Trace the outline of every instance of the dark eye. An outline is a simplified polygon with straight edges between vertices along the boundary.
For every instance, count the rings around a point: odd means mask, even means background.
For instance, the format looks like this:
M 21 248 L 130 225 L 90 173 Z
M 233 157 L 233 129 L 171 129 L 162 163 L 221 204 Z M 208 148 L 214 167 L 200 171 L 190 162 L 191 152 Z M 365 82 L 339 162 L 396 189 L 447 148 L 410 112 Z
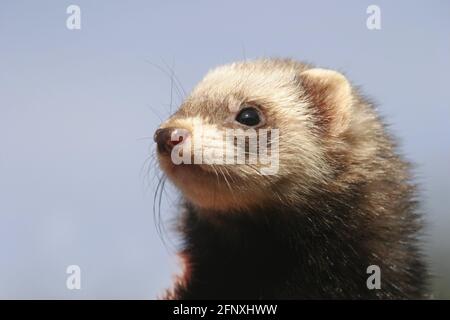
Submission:
M 254 126 L 258 125 L 261 121 L 261 119 L 259 113 L 257 109 L 252 107 L 246 107 L 240 111 L 236 117 L 236 121 L 247 126 Z

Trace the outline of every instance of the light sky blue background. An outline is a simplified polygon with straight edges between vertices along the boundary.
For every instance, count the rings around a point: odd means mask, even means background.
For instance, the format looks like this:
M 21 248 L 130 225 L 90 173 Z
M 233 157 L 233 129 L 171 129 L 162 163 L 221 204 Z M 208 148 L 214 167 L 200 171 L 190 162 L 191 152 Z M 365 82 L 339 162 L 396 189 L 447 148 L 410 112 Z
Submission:
M 157 235 L 152 215 L 153 195 L 156 185 L 151 171 L 149 188 L 141 170 L 152 149 L 152 135 L 161 119 L 169 114 L 171 83 L 169 77 L 152 64 L 172 66 L 188 92 L 210 67 L 236 60 L 266 56 L 292 57 L 342 71 L 370 97 L 379 103 L 380 110 L 392 125 L 393 132 L 400 137 L 403 153 L 417 164 L 418 179 L 422 187 L 423 206 L 429 223 L 427 249 L 435 273 L 434 290 L 436 297 L 450 297 L 450 142 L 450 58 L 450 2 L 444 1 L 317 1 L 309 2 L 295 1 L 2 1 L 0 5 L 0 298 L 154 298 L 170 285 L 172 275 L 177 269 L 173 246 L 164 246 Z M 82 30 L 72 32 L 66 28 L 66 7 L 71 4 L 80 5 L 82 12 Z M 382 11 L 382 31 L 369 31 L 366 27 L 366 9 L 369 4 L 378 4 Z M 73 263 L 82 268 L 82 290 L 67 291 L 65 268 Z M 165 219 L 175 216 L 172 202 L 165 193 L 162 213 Z M 174 109 L 181 101 L 174 93 Z M 176 199 L 173 189 L 168 188 L 172 200 Z

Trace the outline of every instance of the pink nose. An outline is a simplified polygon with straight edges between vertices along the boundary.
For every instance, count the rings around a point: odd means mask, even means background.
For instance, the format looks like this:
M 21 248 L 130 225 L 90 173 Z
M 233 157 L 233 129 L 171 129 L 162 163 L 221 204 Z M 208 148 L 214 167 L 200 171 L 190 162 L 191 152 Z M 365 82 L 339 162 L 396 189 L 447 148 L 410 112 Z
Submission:
M 161 153 L 170 153 L 175 145 L 180 143 L 187 137 L 188 131 L 184 129 L 174 128 L 165 128 L 157 129 L 154 135 L 154 140 L 157 144 L 158 150 Z

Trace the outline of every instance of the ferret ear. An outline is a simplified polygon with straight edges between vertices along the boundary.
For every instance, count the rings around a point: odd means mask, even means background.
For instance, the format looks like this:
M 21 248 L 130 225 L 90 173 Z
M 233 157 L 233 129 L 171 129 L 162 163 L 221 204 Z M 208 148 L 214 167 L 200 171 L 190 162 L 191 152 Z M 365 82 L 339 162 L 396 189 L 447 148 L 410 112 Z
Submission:
M 345 76 L 338 72 L 331 70 L 317 68 L 313 68 L 305 71 L 300 74 L 301 83 L 305 92 L 306 99 L 312 104 L 313 112 L 317 117 L 320 125 L 327 132 L 333 135 L 338 135 L 344 131 L 349 125 L 352 99 L 352 91 L 351 86 Z

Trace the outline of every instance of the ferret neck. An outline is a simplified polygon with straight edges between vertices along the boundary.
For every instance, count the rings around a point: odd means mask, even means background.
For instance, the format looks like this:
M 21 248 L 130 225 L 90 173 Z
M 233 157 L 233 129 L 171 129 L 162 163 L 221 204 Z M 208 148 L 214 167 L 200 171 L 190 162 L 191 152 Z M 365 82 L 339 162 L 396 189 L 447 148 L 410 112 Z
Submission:
M 203 298 L 242 298 L 253 299 L 322 297 L 326 296 L 323 291 L 326 287 L 317 284 L 324 282 L 324 277 L 332 285 L 337 287 L 332 290 L 339 290 L 339 281 L 345 279 L 343 272 L 348 272 L 345 263 L 351 260 L 361 272 L 352 275 L 366 292 L 365 271 L 369 262 L 361 258 L 370 255 L 355 242 L 359 235 L 350 232 L 342 219 L 331 216 L 326 220 L 317 213 L 304 212 L 300 209 L 284 208 L 280 207 L 249 212 L 233 213 L 216 216 L 212 212 L 199 214 L 194 207 L 188 206 L 183 228 L 186 243 L 183 254 L 187 261 L 190 274 L 186 275 L 187 284 L 180 296 L 188 299 Z M 336 277 L 336 281 L 329 281 L 331 277 Z

